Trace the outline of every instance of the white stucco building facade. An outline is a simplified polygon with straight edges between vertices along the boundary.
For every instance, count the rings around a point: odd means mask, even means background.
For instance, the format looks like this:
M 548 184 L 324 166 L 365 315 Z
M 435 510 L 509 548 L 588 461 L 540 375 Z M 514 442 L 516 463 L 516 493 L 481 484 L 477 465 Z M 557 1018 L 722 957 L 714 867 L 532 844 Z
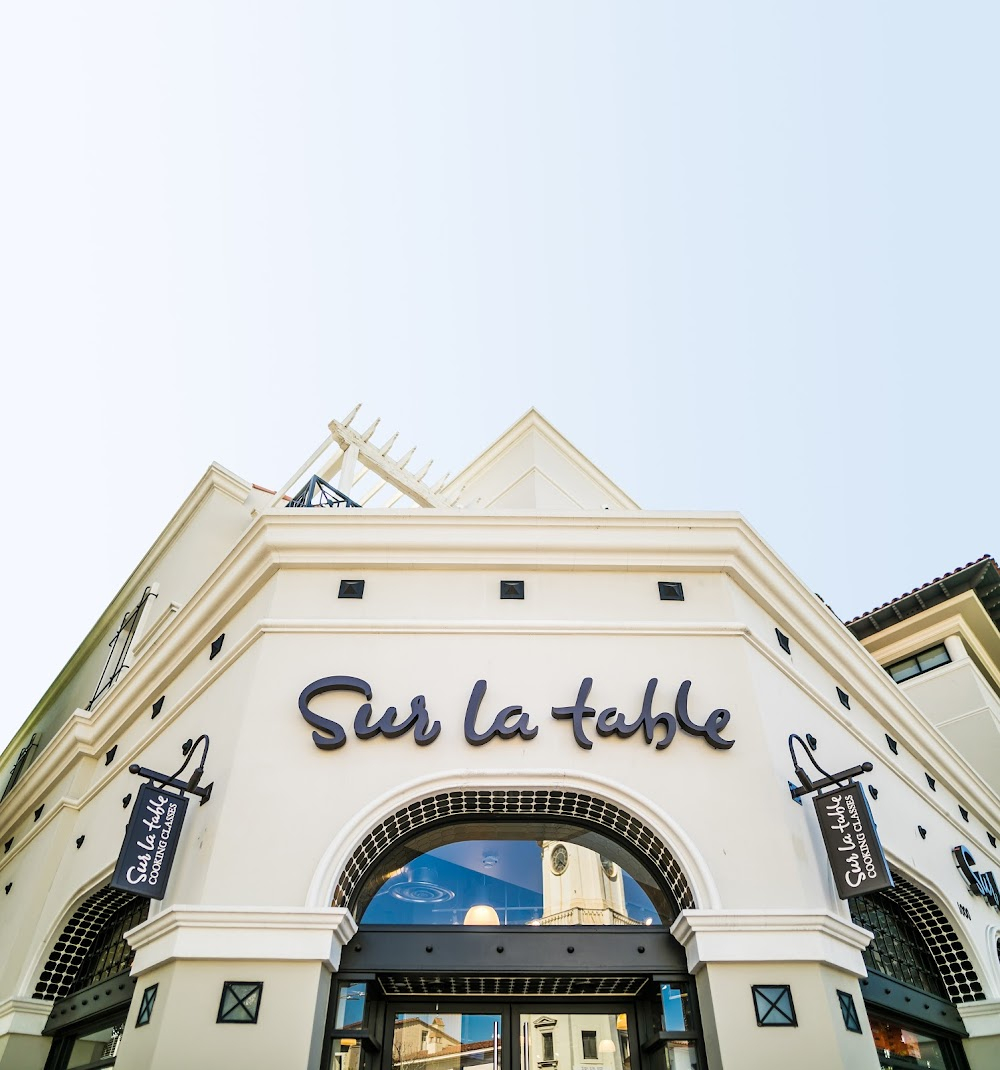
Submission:
M 212 466 L 4 753 L 7 791 L 0 805 L 0 1070 L 246 1066 L 354 1070 L 582 1070 L 931 1067 L 1000 1066 L 1000 911 L 956 863 L 956 847 L 974 874 L 1000 871 L 997 739 L 1000 643 L 991 597 L 997 568 L 990 558 L 845 626 L 788 570 L 740 515 L 643 511 L 533 410 L 456 477 L 433 487 L 347 421 L 331 423 L 330 435 L 283 492 L 267 491 Z M 871 762 L 862 782 L 896 886 L 849 902 L 839 899 L 811 800 L 793 800 L 789 735 L 815 742 L 814 758 L 832 772 Z M 108 887 L 141 778 L 130 764 L 171 775 L 184 761 L 183 744 L 209 736 L 201 786 L 213 785 L 207 802 L 191 795 L 162 900 Z

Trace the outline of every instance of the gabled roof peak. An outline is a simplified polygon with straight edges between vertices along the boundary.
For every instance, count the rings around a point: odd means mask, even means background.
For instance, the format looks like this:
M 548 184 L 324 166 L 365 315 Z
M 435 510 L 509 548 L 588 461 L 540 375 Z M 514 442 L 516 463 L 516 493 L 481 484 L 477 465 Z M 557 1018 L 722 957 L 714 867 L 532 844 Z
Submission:
M 458 505 L 517 510 L 536 509 L 548 511 L 618 509 L 638 509 L 637 504 L 553 426 L 536 408 L 531 407 L 444 488 Z

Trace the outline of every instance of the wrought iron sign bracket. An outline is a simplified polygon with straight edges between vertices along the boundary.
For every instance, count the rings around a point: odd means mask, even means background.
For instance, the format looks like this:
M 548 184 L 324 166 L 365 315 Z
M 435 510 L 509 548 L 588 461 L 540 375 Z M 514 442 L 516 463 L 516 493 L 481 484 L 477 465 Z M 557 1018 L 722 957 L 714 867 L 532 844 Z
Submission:
M 845 785 L 861 774 L 871 772 L 874 767 L 870 761 L 833 774 L 829 773 L 818 764 L 812 754 L 817 745 L 815 738 L 807 734 L 807 741 L 797 734 L 793 733 L 788 738 L 788 745 L 794 771 L 802 787 L 789 789 L 792 798 L 797 799 L 828 787 Z M 821 775 L 821 779 L 813 780 L 802 767 L 796 757 L 794 744 L 796 741 L 801 745 L 808 760 Z
M 151 784 L 157 783 L 162 787 L 170 786 L 178 789 L 183 793 L 193 794 L 200 798 L 200 805 L 207 803 L 211 797 L 214 781 L 202 787 L 200 783 L 203 774 L 209 748 L 209 738 L 205 733 L 193 740 L 189 739 L 182 745 L 182 753 L 186 756 L 183 764 L 174 774 L 169 776 L 134 763 L 129 766 L 129 772 L 148 778 Z M 195 750 L 200 743 L 204 744 L 199 765 L 193 770 L 186 781 L 181 776 L 190 763 Z

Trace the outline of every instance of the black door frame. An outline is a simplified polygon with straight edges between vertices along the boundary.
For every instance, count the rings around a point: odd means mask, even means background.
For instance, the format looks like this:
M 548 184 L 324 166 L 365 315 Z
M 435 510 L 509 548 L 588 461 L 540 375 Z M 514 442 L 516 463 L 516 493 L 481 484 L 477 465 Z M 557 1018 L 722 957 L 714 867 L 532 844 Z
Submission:
M 521 1014 L 612 1014 L 627 1013 L 629 1049 L 633 1070 L 637 1070 L 637 1058 L 639 1053 L 640 1015 L 645 1023 L 641 997 L 630 995 L 617 999 L 521 997 L 514 999 L 502 997 L 426 998 L 413 999 L 386 997 L 381 1042 L 381 1054 L 374 1062 L 376 1070 L 392 1070 L 392 1039 L 396 1014 L 481 1014 L 498 1016 L 502 1023 L 498 1070 L 531 1070 L 522 1064 L 522 1052 L 518 1025 Z

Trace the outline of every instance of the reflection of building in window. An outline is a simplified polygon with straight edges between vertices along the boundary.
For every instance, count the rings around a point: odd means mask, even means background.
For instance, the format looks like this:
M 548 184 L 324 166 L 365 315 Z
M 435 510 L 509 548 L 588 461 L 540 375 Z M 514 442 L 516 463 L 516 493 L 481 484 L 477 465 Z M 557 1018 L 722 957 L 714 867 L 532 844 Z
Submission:
M 633 925 L 642 923 L 630 917 L 625 899 L 624 884 L 617 866 L 610 859 L 581 845 L 543 841 L 543 913 L 539 923 L 546 925 Z
M 546 1064 L 550 1064 L 554 1062 L 554 1049 L 553 1034 L 550 1030 L 541 1034 L 542 1040 L 542 1062 Z
M 400 1015 L 395 1020 L 392 1045 L 392 1070 L 467 1070 L 478 1067 L 492 1066 L 494 1062 L 494 1039 L 459 1040 L 455 1033 L 463 1034 L 463 1018 L 480 1018 L 484 1016 L 448 1016 L 453 1021 L 447 1024 L 443 1015 L 436 1015 L 429 1023 L 424 1017 Z
M 587 1060 L 595 1060 L 598 1058 L 597 1047 L 597 1036 L 596 1031 L 588 1030 L 581 1031 L 582 1047 L 582 1057 Z
M 334 1070 L 357 1070 L 360 1065 L 361 1045 L 353 1038 L 340 1038 L 334 1041 L 335 1047 L 333 1054 Z

